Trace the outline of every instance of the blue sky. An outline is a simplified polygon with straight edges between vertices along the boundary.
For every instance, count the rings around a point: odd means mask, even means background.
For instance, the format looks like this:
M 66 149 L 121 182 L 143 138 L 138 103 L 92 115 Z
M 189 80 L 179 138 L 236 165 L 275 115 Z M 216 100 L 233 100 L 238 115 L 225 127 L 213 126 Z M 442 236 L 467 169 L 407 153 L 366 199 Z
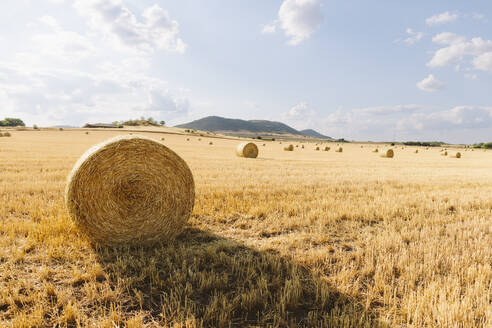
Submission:
M 492 4 L 487 1 L 405 1 L 249 0 L 168 1 L 150 0 L 3 0 L 0 5 L 0 43 L 0 116 L 22 117 L 29 125 L 81 124 L 151 116 L 172 125 L 211 115 L 235 118 L 280 120 L 299 129 L 313 128 L 330 136 L 361 140 L 437 140 L 468 143 L 492 140 Z

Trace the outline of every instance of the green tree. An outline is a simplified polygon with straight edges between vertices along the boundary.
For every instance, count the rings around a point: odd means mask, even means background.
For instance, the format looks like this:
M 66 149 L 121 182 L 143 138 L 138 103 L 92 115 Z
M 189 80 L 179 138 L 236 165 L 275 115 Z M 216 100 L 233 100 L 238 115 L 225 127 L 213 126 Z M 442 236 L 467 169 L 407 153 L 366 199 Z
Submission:
M 160 123 L 161 126 L 164 126 L 165 125 L 165 121 L 161 120 Z
M 0 126 L 25 126 L 25 124 L 21 119 L 17 118 L 5 118 L 5 119 L 0 121 Z

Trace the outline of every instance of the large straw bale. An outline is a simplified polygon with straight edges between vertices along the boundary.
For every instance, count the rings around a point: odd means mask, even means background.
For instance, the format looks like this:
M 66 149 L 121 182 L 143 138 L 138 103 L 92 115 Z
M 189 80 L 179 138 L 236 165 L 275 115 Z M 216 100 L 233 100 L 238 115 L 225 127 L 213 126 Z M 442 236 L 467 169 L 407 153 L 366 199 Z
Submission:
M 385 153 L 381 155 L 381 157 L 386 158 L 393 158 L 394 156 L 394 151 L 392 149 L 388 149 Z
M 120 136 L 108 140 L 91 148 L 77 161 L 68 178 L 65 197 L 69 214 L 77 226 L 95 243 L 105 245 L 124 245 L 151 244 L 162 241 L 168 241 L 181 232 L 193 209 L 195 194 L 193 175 L 185 161 L 170 149 L 162 144 L 144 136 Z
M 258 155 L 259 151 L 257 146 L 255 143 L 247 142 L 243 142 L 236 147 L 236 155 L 240 157 L 251 158 L 256 158 Z

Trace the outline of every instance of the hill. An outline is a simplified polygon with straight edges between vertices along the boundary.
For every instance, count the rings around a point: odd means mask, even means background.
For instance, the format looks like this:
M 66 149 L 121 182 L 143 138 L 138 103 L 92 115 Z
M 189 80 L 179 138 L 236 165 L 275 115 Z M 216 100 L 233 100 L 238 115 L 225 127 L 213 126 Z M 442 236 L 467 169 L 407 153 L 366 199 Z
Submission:
M 309 136 L 314 138 L 325 139 L 332 139 L 332 138 L 319 133 L 316 131 L 312 129 L 304 129 L 306 130 L 301 130 L 300 133 L 306 136 Z
M 320 134 L 313 130 L 309 130 L 299 131 L 283 123 L 274 121 L 262 120 L 250 120 L 232 119 L 215 116 L 210 116 L 198 120 L 175 126 L 181 128 L 222 133 L 224 134 L 240 136 L 263 135 L 290 135 L 299 137 L 304 136 L 317 138 L 330 139 L 332 138 Z M 306 134 L 302 132 L 307 131 Z

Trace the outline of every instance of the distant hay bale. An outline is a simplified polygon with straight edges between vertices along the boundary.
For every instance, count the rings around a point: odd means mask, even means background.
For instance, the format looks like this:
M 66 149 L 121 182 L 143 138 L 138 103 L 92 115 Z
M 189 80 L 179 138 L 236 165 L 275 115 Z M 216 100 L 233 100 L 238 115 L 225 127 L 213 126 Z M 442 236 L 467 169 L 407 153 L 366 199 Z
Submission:
M 186 141 L 190 141 L 190 138 L 187 138 Z
M 284 146 L 284 151 L 292 151 L 294 150 L 294 146 L 291 144 L 289 145 L 285 147 Z
M 87 135 L 90 133 L 87 131 L 84 133 Z
M 460 157 L 461 159 L 461 153 L 460 152 L 456 152 L 455 154 L 451 156 L 451 157 L 459 159 Z
M 201 138 L 198 138 L 198 141 L 201 141 Z
M 64 130 L 61 126 L 59 129 L 59 131 L 63 131 Z
M 301 148 L 304 149 L 305 148 L 304 145 L 301 145 Z
M 264 144 L 263 142 L 262 146 L 266 146 L 265 142 Z
M 161 141 L 164 141 L 166 139 L 163 137 L 162 136 Z
M 342 147 L 338 147 L 335 151 L 335 152 L 339 152 L 339 153 L 343 152 L 343 148 Z
M 209 145 L 213 145 L 213 142 L 211 141 L 210 140 Z
M 327 145 L 324 149 L 324 151 L 330 151 L 331 148 L 328 146 Z
M 388 149 L 385 153 L 380 156 L 383 158 L 393 158 L 394 156 L 394 151 L 392 149 Z
M 135 136 L 119 136 L 105 141 L 91 148 L 80 157 L 68 177 L 65 195 L 65 200 L 69 215 L 75 223 L 93 242 L 103 245 L 129 245 L 150 244 L 171 239 L 181 232 L 193 209 L 195 194 L 193 175 L 185 161 L 169 148 L 147 137 Z
M 300 146 L 298 145 L 294 146 L 297 148 Z
M 259 152 L 258 148 L 255 143 L 247 142 L 243 142 L 236 147 L 236 155 L 240 157 L 249 158 L 255 158 L 257 157 Z
M 379 149 L 377 148 L 372 151 L 374 153 L 378 153 L 379 151 Z
M 314 148 L 316 149 L 314 150 L 319 151 L 320 149 L 320 147 L 318 146 Z
M 416 148 L 415 153 L 418 153 L 420 151 L 417 149 Z
M 3 135 L 3 137 L 11 137 L 11 133 L 9 132 L 4 132 Z
M 449 152 L 445 151 L 440 155 L 445 156 L 449 155 L 448 154 L 448 153 Z

